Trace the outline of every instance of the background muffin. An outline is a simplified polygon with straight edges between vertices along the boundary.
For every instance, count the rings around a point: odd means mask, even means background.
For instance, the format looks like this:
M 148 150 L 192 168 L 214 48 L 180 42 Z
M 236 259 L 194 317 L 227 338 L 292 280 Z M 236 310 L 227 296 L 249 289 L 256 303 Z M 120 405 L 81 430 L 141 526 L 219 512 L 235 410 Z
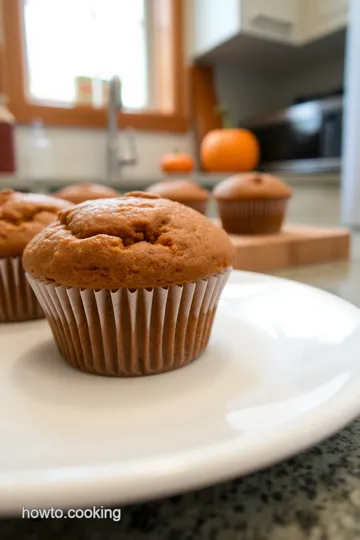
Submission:
M 31 239 L 45 227 L 57 218 L 58 211 L 74 206 L 69 202 L 44 195 L 36 194 L 25 194 L 4 189 L 0 194 L 0 321 L 5 322 L 27 320 L 43 316 L 42 311 L 25 277 L 21 259 L 24 248 Z
M 121 194 L 113 189 L 107 186 L 99 184 L 93 183 L 79 183 L 74 185 L 68 186 L 54 194 L 54 196 L 71 202 L 75 204 L 78 204 L 88 200 L 92 200 L 106 198 L 117 197 Z
M 208 343 L 218 301 L 229 273 L 233 255 L 233 247 L 226 233 L 199 213 L 181 204 L 146 193 L 130 193 L 123 197 L 84 203 L 60 214 L 58 220 L 43 231 L 26 247 L 23 260 L 31 284 L 45 311 L 61 354 L 70 364 L 81 370 L 106 375 L 129 376 L 151 374 L 172 370 L 187 364 L 199 356 Z
M 280 179 L 272 175 L 256 172 L 235 175 L 219 183 L 213 193 L 218 205 L 219 212 L 224 229 L 229 233 L 236 234 L 269 234 L 279 232 L 284 219 L 287 203 L 292 194 L 291 189 Z
M 194 209 L 203 214 L 206 214 L 207 204 L 210 197 L 210 193 L 193 181 L 185 180 L 170 180 L 157 183 L 150 186 L 147 191 L 158 195 L 161 197 L 169 199 L 181 203 Z

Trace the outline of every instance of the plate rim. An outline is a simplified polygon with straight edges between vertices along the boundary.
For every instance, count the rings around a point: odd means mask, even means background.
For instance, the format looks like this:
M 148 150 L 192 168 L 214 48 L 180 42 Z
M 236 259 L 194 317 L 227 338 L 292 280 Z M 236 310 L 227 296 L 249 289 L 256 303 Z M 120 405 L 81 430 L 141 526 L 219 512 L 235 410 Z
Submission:
M 202 488 L 249 474 L 280 462 L 305 450 L 331 436 L 353 421 L 360 414 L 360 376 L 351 382 L 347 391 L 339 394 L 332 401 L 325 404 L 326 418 L 329 422 L 324 421 L 324 408 L 318 407 L 312 411 L 311 423 L 308 416 L 286 425 L 286 435 L 279 430 L 267 434 L 266 452 L 259 450 L 259 442 L 264 439 L 258 434 L 252 436 L 248 435 L 245 443 L 241 436 L 191 450 L 184 450 L 167 457 L 141 458 L 125 465 L 118 462 L 81 466 L 61 467 L 12 472 L 0 472 L 0 514 L 19 514 L 23 506 L 30 508 L 49 508 L 49 498 L 53 507 L 62 508 L 99 504 L 120 504 L 124 505 L 173 495 L 184 492 Z M 360 320 L 360 309 L 350 302 L 334 294 L 307 284 L 286 278 L 253 272 L 233 270 L 226 287 L 231 283 L 231 276 L 237 276 L 239 280 L 247 276 L 267 282 L 286 282 L 296 286 L 308 288 L 337 301 L 355 313 Z

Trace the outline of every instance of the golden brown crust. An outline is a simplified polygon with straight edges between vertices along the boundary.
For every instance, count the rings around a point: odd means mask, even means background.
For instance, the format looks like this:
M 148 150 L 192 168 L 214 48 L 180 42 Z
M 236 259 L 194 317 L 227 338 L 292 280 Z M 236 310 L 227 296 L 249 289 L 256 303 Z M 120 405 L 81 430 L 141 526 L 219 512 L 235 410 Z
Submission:
M 60 214 L 59 219 L 44 230 L 27 246 L 23 258 L 24 267 L 33 277 L 52 281 L 62 285 L 98 289 L 137 288 L 160 286 L 196 281 L 218 272 L 231 265 L 234 251 L 231 242 L 225 231 L 191 208 L 149 193 L 134 192 L 118 198 L 86 202 Z
M 93 200 L 107 198 L 116 197 L 120 196 L 120 193 L 110 187 L 104 185 L 93 183 L 80 183 L 73 185 L 67 186 L 53 195 L 57 197 L 71 202 L 77 204 L 84 202 L 88 200 Z
M 40 194 L 25 194 L 8 189 L 0 192 L 0 257 L 13 257 L 20 256 L 28 242 L 45 227 L 56 219 L 59 211 L 67 209 L 73 206 L 71 203 L 52 197 Z
M 209 192 L 193 181 L 185 180 L 171 180 L 156 183 L 147 188 L 147 191 L 168 199 L 179 202 L 197 202 L 208 201 L 210 197 Z
M 257 200 L 282 199 L 289 199 L 292 194 L 292 190 L 281 179 L 269 174 L 261 173 L 255 172 L 244 173 L 235 175 L 220 182 L 216 187 L 213 192 L 215 199 L 224 201 Z

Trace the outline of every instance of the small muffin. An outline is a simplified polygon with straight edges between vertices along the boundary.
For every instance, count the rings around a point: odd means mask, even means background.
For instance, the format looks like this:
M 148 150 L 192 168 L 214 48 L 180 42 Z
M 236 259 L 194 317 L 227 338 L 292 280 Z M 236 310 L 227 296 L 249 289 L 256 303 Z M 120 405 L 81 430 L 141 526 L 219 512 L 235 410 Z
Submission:
M 24 251 L 23 262 L 30 282 L 46 314 L 60 353 L 69 364 L 83 371 L 101 375 L 122 376 L 135 376 L 161 373 L 181 367 L 196 359 L 207 346 L 219 298 L 229 274 L 233 256 L 233 247 L 225 231 L 197 212 L 181 204 L 148 193 L 134 192 L 118 198 L 85 202 L 59 214 L 59 219 L 33 239 Z
M 184 180 L 171 180 L 157 183 L 150 186 L 147 191 L 158 195 L 161 197 L 169 199 L 181 203 L 194 209 L 203 214 L 206 214 L 207 205 L 210 197 L 210 195 L 208 191 L 192 181 Z
M 73 207 L 71 203 L 55 198 L 38 194 L 25 194 L 8 189 L 0 192 L 0 322 L 8 322 L 28 320 L 44 317 L 42 311 L 25 277 L 21 259 L 24 248 L 31 239 L 45 227 L 57 218 L 57 212 Z
M 55 197 L 69 201 L 75 204 L 78 204 L 90 200 L 102 199 L 107 198 L 117 197 L 121 194 L 113 189 L 107 186 L 99 184 L 93 183 L 79 183 L 74 185 L 68 186 L 59 191 L 54 194 Z
M 228 233 L 244 235 L 269 234 L 280 232 L 282 226 L 288 201 L 292 194 L 291 189 L 282 181 L 274 176 L 257 172 L 237 174 L 219 183 L 213 193 L 218 205 L 219 214 L 224 228 Z

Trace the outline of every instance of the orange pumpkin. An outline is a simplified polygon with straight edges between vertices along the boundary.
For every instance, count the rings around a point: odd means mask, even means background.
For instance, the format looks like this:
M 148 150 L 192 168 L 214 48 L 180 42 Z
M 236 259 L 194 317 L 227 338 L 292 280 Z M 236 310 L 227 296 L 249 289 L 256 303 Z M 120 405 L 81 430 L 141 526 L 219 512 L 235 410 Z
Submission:
M 160 165 L 163 172 L 170 173 L 191 173 L 194 168 L 194 161 L 191 155 L 184 153 L 173 153 L 165 155 L 162 159 Z
M 221 129 L 210 131 L 203 139 L 200 150 L 202 163 L 205 170 L 209 172 L 244 172 L 253 170 L 258 165 L 260 154 L 260 150 L 258 141 L 254 134 L 245 129 L 229 128 L 231 129 Z

